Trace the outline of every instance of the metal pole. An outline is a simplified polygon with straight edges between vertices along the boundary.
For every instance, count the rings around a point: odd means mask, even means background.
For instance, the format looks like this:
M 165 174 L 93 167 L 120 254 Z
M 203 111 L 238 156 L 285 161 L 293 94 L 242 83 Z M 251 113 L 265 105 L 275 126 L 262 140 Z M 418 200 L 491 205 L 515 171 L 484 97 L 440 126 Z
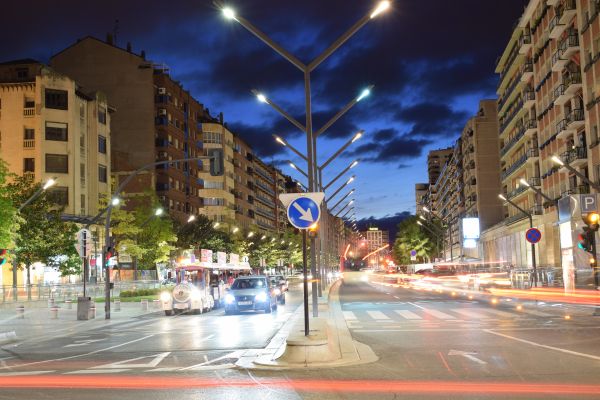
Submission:
M 87 240 L 88 240 L 87 236 L 86 231 L 83 231 L 83 238 L 82 242 L 83 244 L 82 248 L 83 262 L 83 297 L 86 297 L 86 290 L 87 272 L 88 268 L 87 267 Z
M 453 228 L 452 222 L 450 219 L 449 224 L 449 237 L 450 255 L 450 260 L 452 263 L 453 259 L 453 231 L 452 226 Z
M 537 272 L 536 259 L 536 255 L 535 244 L 531 242 L 532 260 L 532 264 L 534 279 L 533 278 L 534 287 L 537 287 Z M 533 219 L 531 214 L 529 214 L 528 217 L 530 225 L 530 228 L 533 228 Z
M 305 336 L 309 336 L 309 322 L 308 299 L 308 286 L 307 255 L 307 239 L 306 241 L 307 233 L 304 229 L 302 235 L 303 257 L 303 285 L 304 307 L 304 316 Z

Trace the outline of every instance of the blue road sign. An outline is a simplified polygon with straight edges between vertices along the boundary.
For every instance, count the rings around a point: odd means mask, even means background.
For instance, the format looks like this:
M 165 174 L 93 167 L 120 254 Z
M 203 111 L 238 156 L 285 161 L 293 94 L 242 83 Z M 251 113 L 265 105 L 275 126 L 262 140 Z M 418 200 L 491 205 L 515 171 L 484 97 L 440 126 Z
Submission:
M 417 251 L 415 250 L 411 250 L 410 252 L 410 256 L 413 257 L 415 257 L 417 255 Z
M 319 204 L 309 197 L 299 197 L 290 202 L 287 209 L 287 215 L 290 222 L 293 226 L 299 229 L 307 229 L 315 223 L 319 221 L 320 215 L 320 209 Z
M 526 231 L 526 240 L 530 243 L 534 244 L 539 242 L 541 239 L 541 235 L 542 237 L 540 230 L 536 228 L 531 228 Z

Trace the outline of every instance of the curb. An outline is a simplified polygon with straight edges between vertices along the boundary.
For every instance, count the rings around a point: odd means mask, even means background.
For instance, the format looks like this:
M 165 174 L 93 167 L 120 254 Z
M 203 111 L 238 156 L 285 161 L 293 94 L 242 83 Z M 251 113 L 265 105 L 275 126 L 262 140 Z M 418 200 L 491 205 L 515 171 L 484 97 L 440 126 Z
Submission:
M 292 330 L 302 321 L 303 309 L 301 305 L 262 351 L 253 350 L 242 355 L 236 364 L 238 368 L 266 370 L 315 369 L 364 364 L 375 362 L 378 358 L 369 346 L 353 340 L 343 315 L 339 301 L 339 291 L 342 281 L 338 279 L 330 288 L 328 295 L 328 302 L 321 304 L 320 317 L 313 321 L 323 328 L 312 338 L 299 337 L 298 333 L 291 335 Z
M 1 332 L 0 335 L 0 345 L 3 344 L 10 343 L 18 340 L 17 336 L 15 331 L 11 331 L 9 332 Z

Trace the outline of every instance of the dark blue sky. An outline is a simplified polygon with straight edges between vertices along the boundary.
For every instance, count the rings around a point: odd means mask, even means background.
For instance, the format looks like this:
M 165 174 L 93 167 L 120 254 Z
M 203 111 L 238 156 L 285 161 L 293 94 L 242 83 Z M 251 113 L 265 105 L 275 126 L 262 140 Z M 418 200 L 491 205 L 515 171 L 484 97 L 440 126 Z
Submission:
M 427 180 L 425 159 L 428 150 L 452 145 L 468 117 L 475 113 L 479 99 L 495 97 L 495 60 L 503 50 L 512 28 L 523 9 L 524 0 L 394 0 L 390 11 L 372 21 L 312 74 L 315 129 L 319 127 L 370 83 L 375 85 L 372 95 L 360 103 L 319 139 L 319 158 L 322 163 L 360 128 L 367 133 L 326 170 L 325 180 L 331 179 L 357 156 L 364 160 L 355 170 L 357 218 L 389 217 L 404 211 L 414 212 L 414 183 Z M 299 159 L 273 141 L 272 133 L 283 136 L 304 152 L 305 140 L 299 131 L 268 106 L 257 101 L 249 91 L 256 87 L 304 123 L 303 79 L 301 73 L 237 23 L 224 19 L 211 1 L 172 0 L 168 2 L 148 0 L 58 1 L 33 0 L 26 3 L 10 2 L 3 4 L 1 31 L 0 61 L 31 57 L 44 62 L 77 39 L 89 35 L 103 39 L 112 31 L 118 18 L 117 45 L 124 47 L 130 41 L 135 53 L 144 50 L 151 61 L 168 65 L 174 78 L 178 80 L 215 114 L 222 111 L 230 128 L 246 139 L 265 160 L 280 164 L 288 158 L 303 166 Z M 340 0 L 301 1 L 267 0 L 230 0 L 227 4 L 307 64 L 375 5 L 374 1 Z M 297 178 L 303 177 L 282 163 L 281 168 Z

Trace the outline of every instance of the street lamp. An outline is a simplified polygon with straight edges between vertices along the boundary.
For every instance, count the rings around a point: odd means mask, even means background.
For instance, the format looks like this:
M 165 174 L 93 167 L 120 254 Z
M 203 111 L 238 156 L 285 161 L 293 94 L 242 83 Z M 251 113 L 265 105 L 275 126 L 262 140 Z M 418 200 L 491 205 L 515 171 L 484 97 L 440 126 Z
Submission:
M 359 139 L 364 135 L 364 130 L 361 130 L 358 132 L 327 160 L 320 166 L 316 167 L 321 171 L 326 167 L 335 159 L 348 147 Z
M 19 212 L 37 198 L 43 192 L 49 188 L 56 184 L 56 178 L 51 178 L 47 181 L 23 203 L 19 206 L 18 211 Z
M 347 167 L 343 170 L 332 180 L 326 185 L 321 189 L 324 191 L 325 191 L 343 175 L 351 169 L 358 165 L 359 161 L 360 160 L 355 160 Z
M 325 203 L 327 203 L 333 198 L 346 186 L 355 180 L 356 176 L 354 175 L 353 175 L 334 192 L 329 198 L 325 199 Z
M 330 210 L 332 211 L 348 197 L 353 194 L 355 193 L 355 189 L 353 189 L 350 191 L 337 202 Z
M 533 217 L 531 213 L 526 211 L 500 193 L 498 196 L 501 200 L 505 201 L 509 204 L 514 207 L 527 217 L 529 221 L 530 228 L 533 228 Z M 531 243 L 532 264 L 534 276 L 534 286 L 537 287 L 537 278 L 536 257 L 535 244 Z
M 539 189 L 528 183 L 526 179 L 521 178 L 519 182 L 523 185 L 531 189 L 536 193 L 540 195 L 545 199 L 553 204 L 557 204 L 557 200 L 553 199 L 552 199 L 546 195 Z
M 288 161 L 288 163 L 290 166 L 290 167 L 299 172 L 306 177 L 309 178 L 309 175 L 300 168 L 293 163 L 292 161 Z
M 386 0 L 383 1 L 382 0 L 370 15 L 371 20 L 372 19 L 388 9 L 390 6 L 390 1 Z M 234 16 L 230 17 L 233 18 Z
M 237 233 L 239 230 L 239 228 L 238 227 L 234 227 L 232 231 L 233 233 Z
M 585 182 L 587 183 L 593 188 L 598 191 L 600 191 L 600 185 L 597 184 L 592 181 L 584 175 L 579 172 L 574 168 L 567 163 L 562 161 L 560 158 L 555 155 L 554 154 L 551 158 L 552 161 L 560 166 L 565 168 Z
M 220 226 L 220 223 L 219 222 L 215 222 L 213 225 L 213 228 L 216 229 Z

